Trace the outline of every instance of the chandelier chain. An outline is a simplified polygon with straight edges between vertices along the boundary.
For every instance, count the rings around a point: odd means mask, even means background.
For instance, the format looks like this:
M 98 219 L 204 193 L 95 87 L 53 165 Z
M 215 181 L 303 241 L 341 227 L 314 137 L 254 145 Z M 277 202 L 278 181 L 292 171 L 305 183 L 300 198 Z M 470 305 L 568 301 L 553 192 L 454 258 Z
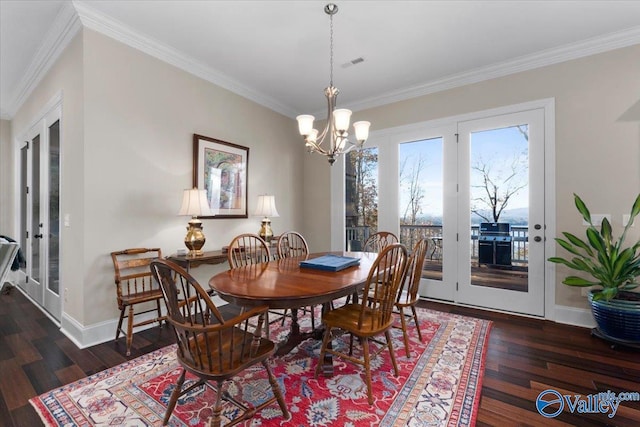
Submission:
M 330 86 L 333 87 L 333 31 L 334 33 L 333 26 L 333 14 L 331 14 L 330 17 Z

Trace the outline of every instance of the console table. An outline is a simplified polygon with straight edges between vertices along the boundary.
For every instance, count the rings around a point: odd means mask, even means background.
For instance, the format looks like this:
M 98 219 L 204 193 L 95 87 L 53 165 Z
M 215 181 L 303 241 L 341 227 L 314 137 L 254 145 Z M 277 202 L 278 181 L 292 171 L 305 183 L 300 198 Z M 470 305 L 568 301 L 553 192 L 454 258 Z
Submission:
M 204 252 L 202 256 L 194 256 L 173 254 L 167 257 L 167 259 L 179 265 L 189 272 L 192 267 L 194 268 L 204 264 L 214 265 L 228 262 L 227 261 L 227 253 L 220 250 Z

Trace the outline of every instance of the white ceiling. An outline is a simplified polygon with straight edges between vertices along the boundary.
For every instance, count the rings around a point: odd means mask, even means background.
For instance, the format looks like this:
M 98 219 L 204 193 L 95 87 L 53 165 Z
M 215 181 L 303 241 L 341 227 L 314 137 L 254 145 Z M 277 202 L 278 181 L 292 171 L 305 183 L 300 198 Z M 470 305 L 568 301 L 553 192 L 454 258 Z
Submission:
M 110 36 L 291 117 L 301 113 L 322 113 L 326 107 L 323 92 L 329 81 L 329 18 L 322 10 L 328 1 L 304 0 L 292 1 L 118 0 L 104 1 L 18 0 L 0 0 L 0 112 L 6 118 L 12 116 L 66 44 L 82 25 Z M 334 83 L 341 91 L 337 104 L 358 110 L 448 88 L 617 48 L 640 43 L 640 1 L 369 1 L 335 0 L 340 9 L 334 20 Z M 365 59 L 360 64 L 343 66 L 359 56 Z

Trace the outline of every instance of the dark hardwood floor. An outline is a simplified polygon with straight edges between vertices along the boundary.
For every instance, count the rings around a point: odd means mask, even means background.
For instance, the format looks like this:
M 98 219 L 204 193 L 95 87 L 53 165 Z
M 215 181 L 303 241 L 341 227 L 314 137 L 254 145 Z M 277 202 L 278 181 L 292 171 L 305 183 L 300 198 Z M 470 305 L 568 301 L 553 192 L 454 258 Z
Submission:
M 562 393 L 587 395 L 610 390 L 614 392 L 626 391 L 640 392 L 640 351 L 621 348 L 612 349 L 608 343 L 591 336 L 589 330 L 555 323 L 455 306 L 423 301 L 420 306 L 448 312 L 488 319 L 494 322 L 488 347 L 480 408 L 477 420 L 477 426 L 640 426 L 640 402 L 623 402 L 612 419 L 603 414 L 583 415 L 572 414 L 566 409 L 556 418 L 546 419 L 535 410 L 535 400 L 539 393 L 547 389 L 554 389 Z M 0 426 L 32 426 L 43 425 L 28 401 L 31 397 L 126 361 L 124 339 L 80 350 L 39 310 L 33 305 L 15 288 L 9 295 L 0 295 Z M 156 327 L 136 334 L 130 359 L 174 342 L 172 332 L 165 326 L 160 328 Z

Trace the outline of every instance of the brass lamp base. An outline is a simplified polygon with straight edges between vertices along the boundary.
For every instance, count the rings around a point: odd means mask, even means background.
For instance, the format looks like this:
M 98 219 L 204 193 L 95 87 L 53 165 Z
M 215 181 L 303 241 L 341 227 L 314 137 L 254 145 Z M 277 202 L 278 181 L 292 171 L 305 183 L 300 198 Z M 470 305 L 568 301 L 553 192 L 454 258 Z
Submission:
M 269 219 L 265 217 L 262 221 L 261 223 L 261 227 L 259 232 L 259 236 L 268 243 L 269 242 L 271 241 L 273 237 L 273 233 L 270 225 L 270 221 Z
M 184 240 L 186 246 L 189 250 L 188 256 L 192 257 L 201 256 L 203 255 L 202 247 L 204 246 L 206 240 L 204 235 L 202 231 L 202 223 L 198 218 L 193 218 L 189 221 L 189 225 L 185 228 L 187 228 L 187 233 Z

